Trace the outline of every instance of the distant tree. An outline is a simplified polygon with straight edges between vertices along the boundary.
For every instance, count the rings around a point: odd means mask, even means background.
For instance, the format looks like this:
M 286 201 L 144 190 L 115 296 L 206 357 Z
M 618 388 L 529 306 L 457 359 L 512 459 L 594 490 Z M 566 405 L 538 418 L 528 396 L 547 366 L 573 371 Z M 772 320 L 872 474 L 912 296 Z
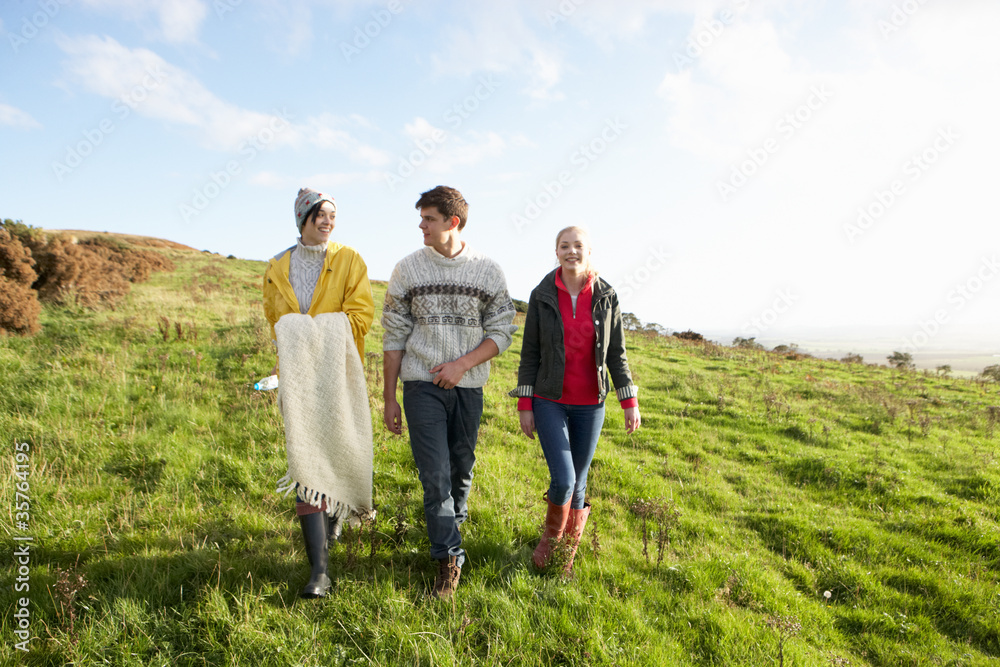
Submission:
M 635 314 L 626 312 L 622 314 L 623 326 L 626 330 L 633 331 L 640 331 L 643 327 L 641 320 Z
M 695 332 L 691 330 L 686 331 L 673 334 L 676 338 L 684 340 L 697 341 L 703 341 L 705 340 L 702 334 Z
M 860 364 L 865 362 L 862 355 L 851 352 L 846 355 L 840 360 L 842 363 L 855 364 Z
M 731 346 L 739 348 L 757 350 L 762 350 L 764 349 L 762 345 L 756 342 L 754 337 L 745 338 L 743 337 L 735 337 Z
M 907 371 L 915 369 L 915 365 L 913 362 L 912 354 L 898 351 L 894 351 L 892 355 L 886 357 L 890 364 L 890 365 L 899 370 L 903 371 Z
M 979 376 L 982 381 L 987 382 L 1000 382 L 1000 365 L 991 365 L 984 369 Z
M 794 343 L 790 344 L 785 344 L 779 345 L 773 348 L 772 352 L 780 354 L 792 354 L 798 352 L 798 345 Z
M 649 323 L 644 325 L 643 329 L 644 331 L 653 333 L 659 336 L 670 336 L 670 330 L 663 326 L 657 323 Z
M 936 370 L 939 375 L 945 378 L 949 376 L 952 371 L 952 367 L 946 364 L 944 365 L 940 365 L 936 367 Z

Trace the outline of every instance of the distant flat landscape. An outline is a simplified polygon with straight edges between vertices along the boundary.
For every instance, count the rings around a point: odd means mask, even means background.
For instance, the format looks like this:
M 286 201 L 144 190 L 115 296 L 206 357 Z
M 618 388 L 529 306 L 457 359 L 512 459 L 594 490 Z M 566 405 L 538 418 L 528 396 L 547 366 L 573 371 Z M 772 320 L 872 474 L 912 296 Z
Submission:
M 985 367 L 1000 363 L 1000 336 L 993 340 L 981 335 L 970 336 L 965 339 L 913 351 L 904 347 L 900 337 L 888 337 L 883 335 L 869 338 L 812 338 L 806 337 L 758 338 L 757 342 L 769 350 L 780 344 L 797 344 L 799 351 L 821 358 L 838 360 L 850 353 L 861 354 L 866 363 L 885 365 L 887 356 L 897 350 L 912 353 L 916 368 L 934 370 L 941 365 L 950 365 L 953 373 L 962 376 L 978 375 Z M 707 337 L 722 344 L 729 345 L 737 334 L 706 334 Z

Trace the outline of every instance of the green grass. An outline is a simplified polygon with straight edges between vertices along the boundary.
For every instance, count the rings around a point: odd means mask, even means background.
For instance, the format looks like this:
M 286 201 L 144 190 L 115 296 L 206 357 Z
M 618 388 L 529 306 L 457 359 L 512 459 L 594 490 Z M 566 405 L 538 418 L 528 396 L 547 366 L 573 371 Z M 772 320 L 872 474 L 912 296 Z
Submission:
M 426 597 L 436 569 L 428 557 L 419 486 L 406 439 L 390 437 L 381 423 L 380 327 L 369 333 L 367 368 L 375 433 L 375 523 L 347 534 L 331 555 L 332 596 L 316 602 L 296 598 L 309 573 L 291 500 L 273 491 L 285 468 L 282 423 L 271 393 L 255 393 L 250 385 L 273 366 L 274 357 L 259 303 L 260 263 L 171 250 L 177 272 L 154 275 L 113 312 L 45 308 L 42 334 L 33 338 L 0 337 L 0 432 L 3 436 L 5 524 L 0 662 L 42 665 L 778 665 L 780 652 L 787 665 L 988 665 L 1000 662 L 1000 471 L 997 458 L 1000 425 L 991 424 L 987 407 L 1000 404 L 997 386 L 911 373 L 640 335 L 629 337 L 629 356 L 639 389 L 644 428 L 628 437 L 620 410 L 612 404 L 590 476 L 592 515 L 571 581 L 536 574 L 529 565 L 543 516 L 547 471 L 537 443 L 520 436 L 512 398 L 520 340 L 493 364 L 479 444 L 470 518 L 463 531 L 469 559 L 453 604 Z M 15 443 L 29 443 L 29 529 L 15 529 Z M 28 592 L 15 592 L 17 536 L 32 535 Z M 30 653 L 15 650 L 17 599 L 30 598 Z M 677 508 L 673 519 L 642 518 L 641 507 Z M 375 284 L 378 309 L 385 284 Z

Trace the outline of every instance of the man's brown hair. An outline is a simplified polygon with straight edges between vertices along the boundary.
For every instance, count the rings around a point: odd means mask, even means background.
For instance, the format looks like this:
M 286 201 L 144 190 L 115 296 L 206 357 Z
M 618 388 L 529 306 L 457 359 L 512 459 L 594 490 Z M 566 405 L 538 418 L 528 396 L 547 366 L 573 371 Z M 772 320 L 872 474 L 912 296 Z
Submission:
M 468 211 L 468 204 L 462 195 L 457 189 L 446 186 L 438 186 L 423 193 L 416 204 L 415 209 L 434 207 L 449 221 L 453 216 L 457 216 L 460 221 L 458 226 L 459 232 L 463 229 L 467 221 Z

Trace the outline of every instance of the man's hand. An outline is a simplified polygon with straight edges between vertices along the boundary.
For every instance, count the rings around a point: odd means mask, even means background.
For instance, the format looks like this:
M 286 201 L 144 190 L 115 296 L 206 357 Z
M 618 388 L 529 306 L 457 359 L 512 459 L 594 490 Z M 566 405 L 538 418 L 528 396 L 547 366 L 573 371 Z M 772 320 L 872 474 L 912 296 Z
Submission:
M 432 374 L 436 374 L 432 383 L 444 389 L 451 389 L 458 385 L 461 380 L 468 369 L 461 358 L 457 360 L 440 364 L 428 370 Z
M 631 407 L 624 410 L 624 414 L 627 431 L 629 435 L 639 428 L 641 424 L 641 416 L 638 407 Z
M 520 426 L 523 433 L 531 439 L 534 439 L 535 423 L 533 411 L 529 410 L 519 411 Z
M 385 425 L 392 434 L 402 435 L 402 412 L 396 397 L 396 392 L 398 381 L 398 376 L 404 352 L 400 350 L 385 350 L 383 354 L 383 396 L 384 404 L 383 417 Z
M 389 431 L 397 435 L 402 435 L 402 413 L 398 401 L 394 400 L 386 400 L 383 415 L 385 424 Z
M 473 350 L 456 360 L 438 365 L 428 371 L 432 375 L 436 374 L 432 383 L 444 389 L 450 389 L 456 387 L 462 379 L 467 371 L 485 362 L 499 354 L 499 349 L 492 339 L 486 338 Z

